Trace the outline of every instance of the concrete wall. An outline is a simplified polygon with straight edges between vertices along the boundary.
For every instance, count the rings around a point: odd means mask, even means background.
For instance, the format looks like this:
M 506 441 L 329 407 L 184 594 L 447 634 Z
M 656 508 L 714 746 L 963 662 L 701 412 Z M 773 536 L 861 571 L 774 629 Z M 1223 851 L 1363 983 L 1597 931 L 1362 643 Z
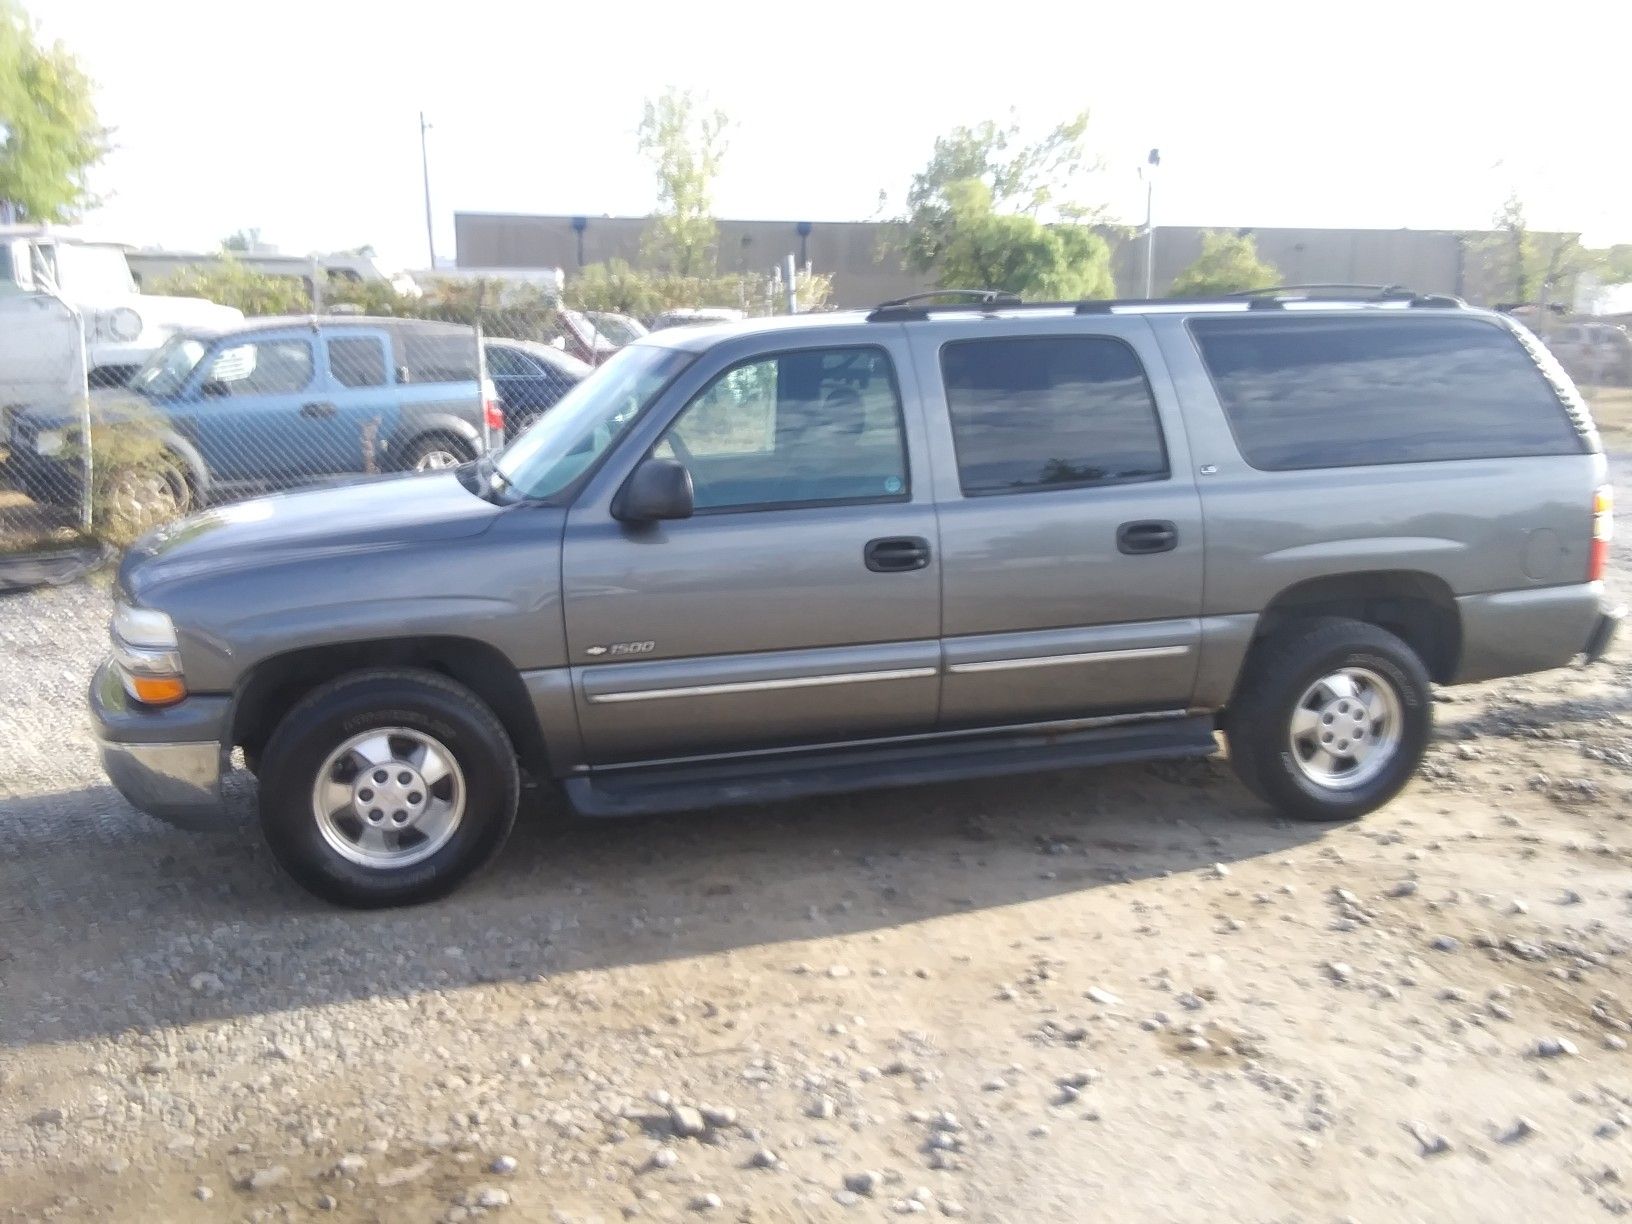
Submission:
M 1419 291 L 1453 293 L 1484 304 L 1503 295 L 1477 253 L 1478 235 L 1447 231 L 1256 228 L 1244 231 L 1255 237 L 1260 256 L 1279 270 L 1281 283 L 1402 284 Z M 567 216 L 457 213 L 457 261 L 460 268 L 559 266 L 570 276 L 581 265 L 620 256 L 638 267 L 647 218 L 587 218 L 580 260 L 579 237 Z M 864 306 L 932 287 L 934 278 L 910 272 L 900 261 L 900 227 L 882 222 L 813 222 L 803 248 L 817 271 L 833 275 L 835 305 Z M 722 272 L 769 268 L 802 249 L 796 222 L 721 220 L 719 266 Z M 1203 228 L 1157 226 L 1154 292 L 1160 297 L 1178 273 L 1199 255 Z M 1119 293 L 1129 298 L 1143 295 L 1144 240 L 1107 229 Z
M 718 265 L 721 272 L 768 271 L 791 255 L 809 259 L 817 271 L 834 274 L 837 305 L 863 306 L 933 286 L 933 278 L 910 273 L 885 248 L 899 237 L 896 226 L 871 222 L 825 222 L 812 224 L 802 243 L 797 222 L 720 220 Z M 648 225 L 648 218 L 609 217 L 587 218 L 582 237 L 582 258 L 572 217 L 460 213 L 455 216 L 458 267 L 465 268 L 560 266 L 570 278 L 576 268 L 618 257 L 640 266 L 642 237 Z

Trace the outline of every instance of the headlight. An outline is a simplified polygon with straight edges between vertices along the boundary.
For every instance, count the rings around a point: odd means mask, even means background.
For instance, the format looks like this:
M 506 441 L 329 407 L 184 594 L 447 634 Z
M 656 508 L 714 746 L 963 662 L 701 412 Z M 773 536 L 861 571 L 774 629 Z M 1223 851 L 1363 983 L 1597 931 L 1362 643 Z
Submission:
M 108 314 L 108 330 L 111 337 L 115 340 L 123 342 L 135 341 L 141 334 L 143 329 L 143 320 L 137 311 L 128 307 L 121 307 Z
M 55 456 L 61 453 L 66 443 L 66 432 L 62 430 L 42 430 L 35 436 L 34 449 L 39 455 L 49 457 Z
M 168 615 L 154 609 L 143 609 L 120 603 L 116 607 L 110 628 L 113 646 L 114 666 L 128 695 L 140 702 L 150 705 L 168 705 L 182 700 L 187 694 L 174 626 Z

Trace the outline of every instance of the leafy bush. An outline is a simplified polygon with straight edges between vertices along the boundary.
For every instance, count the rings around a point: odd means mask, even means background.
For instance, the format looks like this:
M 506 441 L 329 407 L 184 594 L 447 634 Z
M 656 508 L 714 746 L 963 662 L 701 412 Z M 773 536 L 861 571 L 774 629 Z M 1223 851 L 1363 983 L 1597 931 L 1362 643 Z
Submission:
M 738 309 L 755 316 L 785 313 L 785 293 L 771 275 L 745 274 L 702 277 L 640 271 L 619 258 L 587 267 L 566 282 L 565 303 L 576 309 L 624 314 L 646 321 L 669 309 L 708 307 Z M 825 309 L 831 298 L 831 278 L 823 274 L 800 275 L 797 284 L 800 312 Z
M 190 500 L 186 476 L 165 443 L 163 419 L 140 403 L 121 401 L 91 407 L 89 436 L 92 465 L 91 498 L 91 535 L 106 543 L 123 549 L 147 531 L 179 516 Z M 82 463 L 84 454 L 83 434 L 76 430 L 62 450 L 65 460 Z

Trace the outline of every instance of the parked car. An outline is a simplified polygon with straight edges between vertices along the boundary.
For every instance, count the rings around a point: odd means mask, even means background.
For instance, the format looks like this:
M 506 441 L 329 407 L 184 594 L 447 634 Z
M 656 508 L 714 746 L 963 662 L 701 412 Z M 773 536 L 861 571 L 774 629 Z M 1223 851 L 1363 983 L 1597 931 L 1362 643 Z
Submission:
M 506 339 L 486 339 L 484 347 L 488 376 L 495 385 L 509 436 L 517 435 L 561 399 L 574 386 L 594 370 L 589 364 L 546 344 Z
M 783 800 L 812 793 L 1211 753 L 1222 729 L 1234 769 L 1253 791 L 1295 819 L 1346 820 L 1383 805 L 1408 782 L 1428 742 L 1433 685 L 1483 680 L 1601 658 L 1621 614 L 1602 604 L 1611 519 L 1604 457 L 1588 412 L 1555 360 L 1512 321 L 1438 297 L 1311 303 L 1267 296 L 1205 304 L 921 305 L 665 331 L 629 345 L 495 458 L 408 484 L 384 481 L 207 512 L 136 545 L 119 568 L 112 659 L 97 673 L 90 700 L 109 777 L 137 807 L 184 825 L 221 821 L 221 775 L 235 745 L 258 775 L 260 823 L 279 863 L 315 894 L 361 907 L 416 901 L 444 893 L 499 850 L 515 818 L 522 774 L 560 786 L 580 814 L 603 817 Z
M 736 322 L 746 318 L 746 313 L 740 309 L 720 308 L 674 308 L 660 313 L 652 318 L 650 328 L 653 332 L 676 326 L 696 326 L 711 323 Z
M 505 430 L 495 389 L 478 392 L 473 328 L 414 320 L 336 316 L 255 319 L 226 330 L 193 329 L 173 335 L 121 391 L 98 398 L 96 412 L 111 424 L 157 428 L 170 459 L 169 494 L 181 509 L 321 480 L 384 471 L 447 468 L 483 455 Z M 79 497 L 78 414 L 70 411 L 23 410 L 12 414 L 8 476 L 31 497 L 44 502 L 71 502 Z
M 91 387 L 120 386 L 172 335 L 181 329 L 228 327 L 243 320 L 241 311 L 199 299 L 139 293 L 122 244 L 95 240 L 81 231 L 37 225 L 0 225 L 0 416 L 21 406 L 58 410 L 78 401 L 88 381 Z
M 1632 386 L 1632 337 L 1624 326 L 1612 323 L 1580 321 L 1552 327 L 1547 334 L 1547 344 L 1573 379 L 1580 383 L 1595 385 Z

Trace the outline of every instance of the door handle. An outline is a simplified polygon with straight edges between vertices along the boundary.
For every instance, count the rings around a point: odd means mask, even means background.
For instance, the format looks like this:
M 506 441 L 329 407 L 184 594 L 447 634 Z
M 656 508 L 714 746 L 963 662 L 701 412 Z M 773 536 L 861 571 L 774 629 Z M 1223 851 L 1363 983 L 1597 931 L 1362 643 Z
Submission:
M 869 570 L 882 573 L 905 572 L 923 569 L 929 565 L 931 555 L 929 541 L 920 537 L 892 537 L 872 540 L 864 547 L 864 562 Z
M 337 411 L 335 405 L 325 402 L 310 402 L 303 405 L 300 410 L 300 415 L 307 418 L 316 419 L 333 417 Z
M 1176 548 L 1178 541 L 1178 532 L 1174 522 L 1162 520 L 1141 520 L 1122 524 L 1117 531 L 1117 547 L 1122 554 L 1141 555 L 1171 551 Z

